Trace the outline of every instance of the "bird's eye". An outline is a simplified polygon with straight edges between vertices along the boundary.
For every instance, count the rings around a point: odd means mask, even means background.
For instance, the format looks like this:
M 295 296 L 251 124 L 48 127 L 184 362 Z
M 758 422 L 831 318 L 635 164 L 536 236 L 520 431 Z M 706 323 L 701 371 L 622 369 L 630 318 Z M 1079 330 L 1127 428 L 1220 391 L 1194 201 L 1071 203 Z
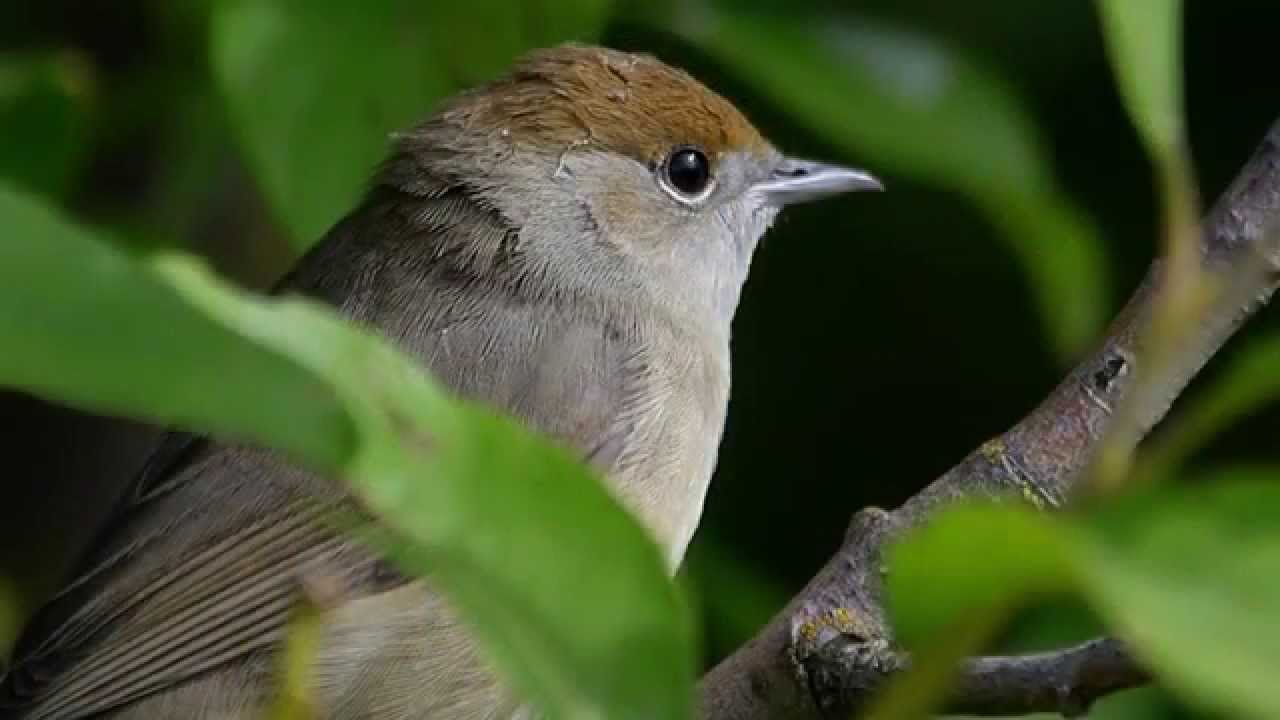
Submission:
M 669 155 L 664 165 L 664 171 L 668 185 L 686 200 L 701 199 L 711 184 L 710 164 L 705 154 L 697 148 L 683 147 L 675 150 Z

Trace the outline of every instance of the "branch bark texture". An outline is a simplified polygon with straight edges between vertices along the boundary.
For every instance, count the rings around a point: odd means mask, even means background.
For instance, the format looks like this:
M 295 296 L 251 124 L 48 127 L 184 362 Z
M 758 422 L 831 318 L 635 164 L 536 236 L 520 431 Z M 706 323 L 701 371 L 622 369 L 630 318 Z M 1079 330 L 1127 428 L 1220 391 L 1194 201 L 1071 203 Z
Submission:
M 1280 285 L 1280 121 L 1276 121 L 1249 162 L 1201 223 L 1200 252 L 1202 267 L 1211 283 L 1220 289 L 1198 323 L 1184 331 L 1157 376 L 1143 379 L 1153 391 L 1127 398 L 1138 371 L 1139 343 L 1153 317 L 1163 273 L 1158 259 L 1095 351 L 1081 362 L 1036 409 L 1004 434 L 986 443 L 894 511 L 866 508 L 855 515 L 840 549 L 790 603 L 748 643 L 709 672 L 700 684 L 702 717 L 742 720 L 757 718 L 846 718 L 863 706 L 888 677 L 908 666 L 910 659 L 892 649 L 892 632 L 881 604 L 881 548 L 889 540 L 926 519 L 942 505 L 964 498 L 1017 495 L 1044 509 L 1058 508 L 1073 494 L 1107 430 L 1115 408 L 1127 399 L 1141 404 L 1130 408 L 1143 436 L 1162 418 L 1190 380 Z M 1119 641 L 1103 639 L 1055 652 L 1025 656 L 972 658 L 963 665 L 952 699 L 953 711 L 998 716 L 1051 710 L 1070 716 L 1082 713 L 1098 696 L 1147 682 L 1147 674 Z

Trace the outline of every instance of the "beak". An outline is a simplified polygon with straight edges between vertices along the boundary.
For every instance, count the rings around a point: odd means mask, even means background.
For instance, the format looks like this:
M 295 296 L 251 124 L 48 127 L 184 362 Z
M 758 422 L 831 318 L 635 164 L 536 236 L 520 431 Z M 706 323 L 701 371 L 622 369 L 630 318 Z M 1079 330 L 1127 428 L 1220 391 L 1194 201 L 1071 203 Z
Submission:
M 775 167 L 769 178 L 755 186 L 767 203 L 776 207 L 815 200 L 842 193 L 869 190 L 880 191 L 884 189 L 883 184 L 875 177 L 865 171 L 833 165 L 784 157 Z

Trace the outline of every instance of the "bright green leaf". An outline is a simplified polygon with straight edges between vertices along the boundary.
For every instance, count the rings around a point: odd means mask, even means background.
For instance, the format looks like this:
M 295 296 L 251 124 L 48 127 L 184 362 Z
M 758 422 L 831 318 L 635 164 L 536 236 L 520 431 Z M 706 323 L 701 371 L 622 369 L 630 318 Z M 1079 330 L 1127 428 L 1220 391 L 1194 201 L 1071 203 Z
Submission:
M 1007 604 L 1032 592 L 1048 592 L 1071 589 L 1072 581 L 1060 533 L 1054 520 L 1025 506 L 1010 503 L 998 505 L 982 504 L 964 505 L 945 511 L 889 550 L 887 558 L 891 570 L 887 585 L 887 598 L 899 640 L 908 647 L 925 647 L 943 634 L 944 628 L 956 626 L 964 616 Z
M 161 281 L 121 254 L 26 196 L 0 186 L 0 225 L 4 231 L 0 250 L 0 386 L 17 387 L 99 412 L 145 416 L 165 424 L 200 428 L 223 435 L 258 439 L 324 466 L 336 466 L 354 450 L 355 435 L 349 419 L 328 388 L 287 357 L 246 342 L 182 300 Z
M 45 56 L 0 57 L 0 137 L 7 140 L 0 143 L 0 177 L 31 190 L 57 197 L 68 190 L 85 158 L 87 147 L 88 104 L 91 87 L 90 73 L 82 59 L 71 53 Z
M 1053 180 L 1041 137 L 1016 95 L 992 71 L 928 38 L 866 21 L 812 16 L 801 13 L 760 14 L 719 5 L 677 28 L 810 128 L 872 169 L 884 168 L 953 189 L 973 200 L 1002 232 L 1029 275 L 1043 322 L 1056 349 L 1065 357 L 1080 349 L 1101 327 L 1109 288 L 1098 236 L 1088 219 L 1066 199 Z
M 389 133 L 410 127 L 450 89 L 428 43 L 428 4 L 399 0 L 371 3 L 348 3 L 337 0 L 227 0 L 216 6 L 212 24 L 212 55 L 214 71 L 251 164 L 266 196 L 300 249 L 312 244 L 353 205 L 389 146 Z
M 417 573 L 426 573 L 455 598 L 476 633 L 523 687 L 556 717 L 682 717 L 692 694 L 692 659 L 683 608 L 665 574 L 657 549 L 592 476 L 566 452 L 517 429 L 515 422 L 454 400 L 428 381 L 415 364 L 310 304 L 298 301 L 265 303 L 230 293 L 197 266 L 179 258 L 160 265 L 177 288 L 212 316 L 256 342 L 294 358 L 334 384 L 361 429 L 361 445 L 342 473 L 399 542 L 389 547 L 395 558 Z M 588 591 L 580 579 L 592 578 Z
M 1170 688 L 1183 697 L 1235 717 L 1276 718 L 1280 707 L 1280 627 L 1274 620 L 1280 600 L 1280 475 L 1230 474 L 1172 492 L 1137 496 L 1108 509 L 1099 518 L 1083 525 L 1088 531 L 1075 552 L 1077 568 L 1086 579 L 1086 590 L 1104 617 L 1130 643 Z
M 518 428 L 515 422 L 452 399 L 425 376 L 420 367 L 365 331 L 344 323 L 328 310 L 303 299 L 265 299 L 231 290 L 190 259 L 168 256 L 147 269 L 18 194 L 0 192 L 0 225 L 8 232 L 0 257 L 0 383 L 94 410 L 134 415 L 253 440 L 286 450 L 314 467 L 345 478 L 387 530 L 387 549 L 412 572 L 425 575 L 453 601 L 490 656 L 517 688 L 557 718 L 677 718 L 687 716 L 692 696 L 693 658 L 686 610 L 668 578 L 660 552 L 589 471 L 568 453 Z
M 889 599 L 895 623 L 910 644 L 950 642 L 946 630 L 991 608 L 1010 607 L 1036 593 L 1074 591 L 1089 601 L 1111 630 L 1128 642 L 1171 690 L 1188 700 L 1232 716 L 1275 718 L 1280 699 L 1274 679 L 1280 671 L 1280 628 L 1272 618 L 1280 600 L 1280 476 L 1270 469 L 1222 473 L 1189 487 L 1167 486 L 1123 498 L 1088 517 L 1053 518 L 1014 506 L 961 507 L 942 512 L 932 523 L 907 538 L 890 556 Z

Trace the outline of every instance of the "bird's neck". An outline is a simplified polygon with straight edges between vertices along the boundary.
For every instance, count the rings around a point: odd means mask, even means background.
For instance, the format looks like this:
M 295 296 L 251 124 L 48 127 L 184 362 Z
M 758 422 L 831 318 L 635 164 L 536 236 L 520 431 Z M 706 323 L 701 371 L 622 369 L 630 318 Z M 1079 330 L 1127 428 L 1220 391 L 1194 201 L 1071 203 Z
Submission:
M 486 284 L 532 303 L 553 303 L 565 312 L 589 314 L 614 320 L 621 316 L 634 316 L 638 322 L 656 320 L 683 328 L 691 334 L 727 343 L 729 327 L 746 271 L 745 262 L 722 263 L 718 257 L 690 261 L 673 255 L 657 261 L 685 265 L 662 273 L 640 265 L 640 259 L 620 251 L 606 238 L 600 237 L 601 229 L 586 207 L 554 192 L 538 197 L 502 197 L 455 182 L 417 167 L 410 186 L 383 183 L 372 192 L 363 212 L 391 221 L 414 246 L 409 252 L 396 252 L 402 263 L 420 263 L 423 270 L 446 271 L 472 282 Z M 664 282 L 664 278 L 686 277 L 684 282 Z M 707 267 L 688 267 L 687 262 L 702 262 Z

